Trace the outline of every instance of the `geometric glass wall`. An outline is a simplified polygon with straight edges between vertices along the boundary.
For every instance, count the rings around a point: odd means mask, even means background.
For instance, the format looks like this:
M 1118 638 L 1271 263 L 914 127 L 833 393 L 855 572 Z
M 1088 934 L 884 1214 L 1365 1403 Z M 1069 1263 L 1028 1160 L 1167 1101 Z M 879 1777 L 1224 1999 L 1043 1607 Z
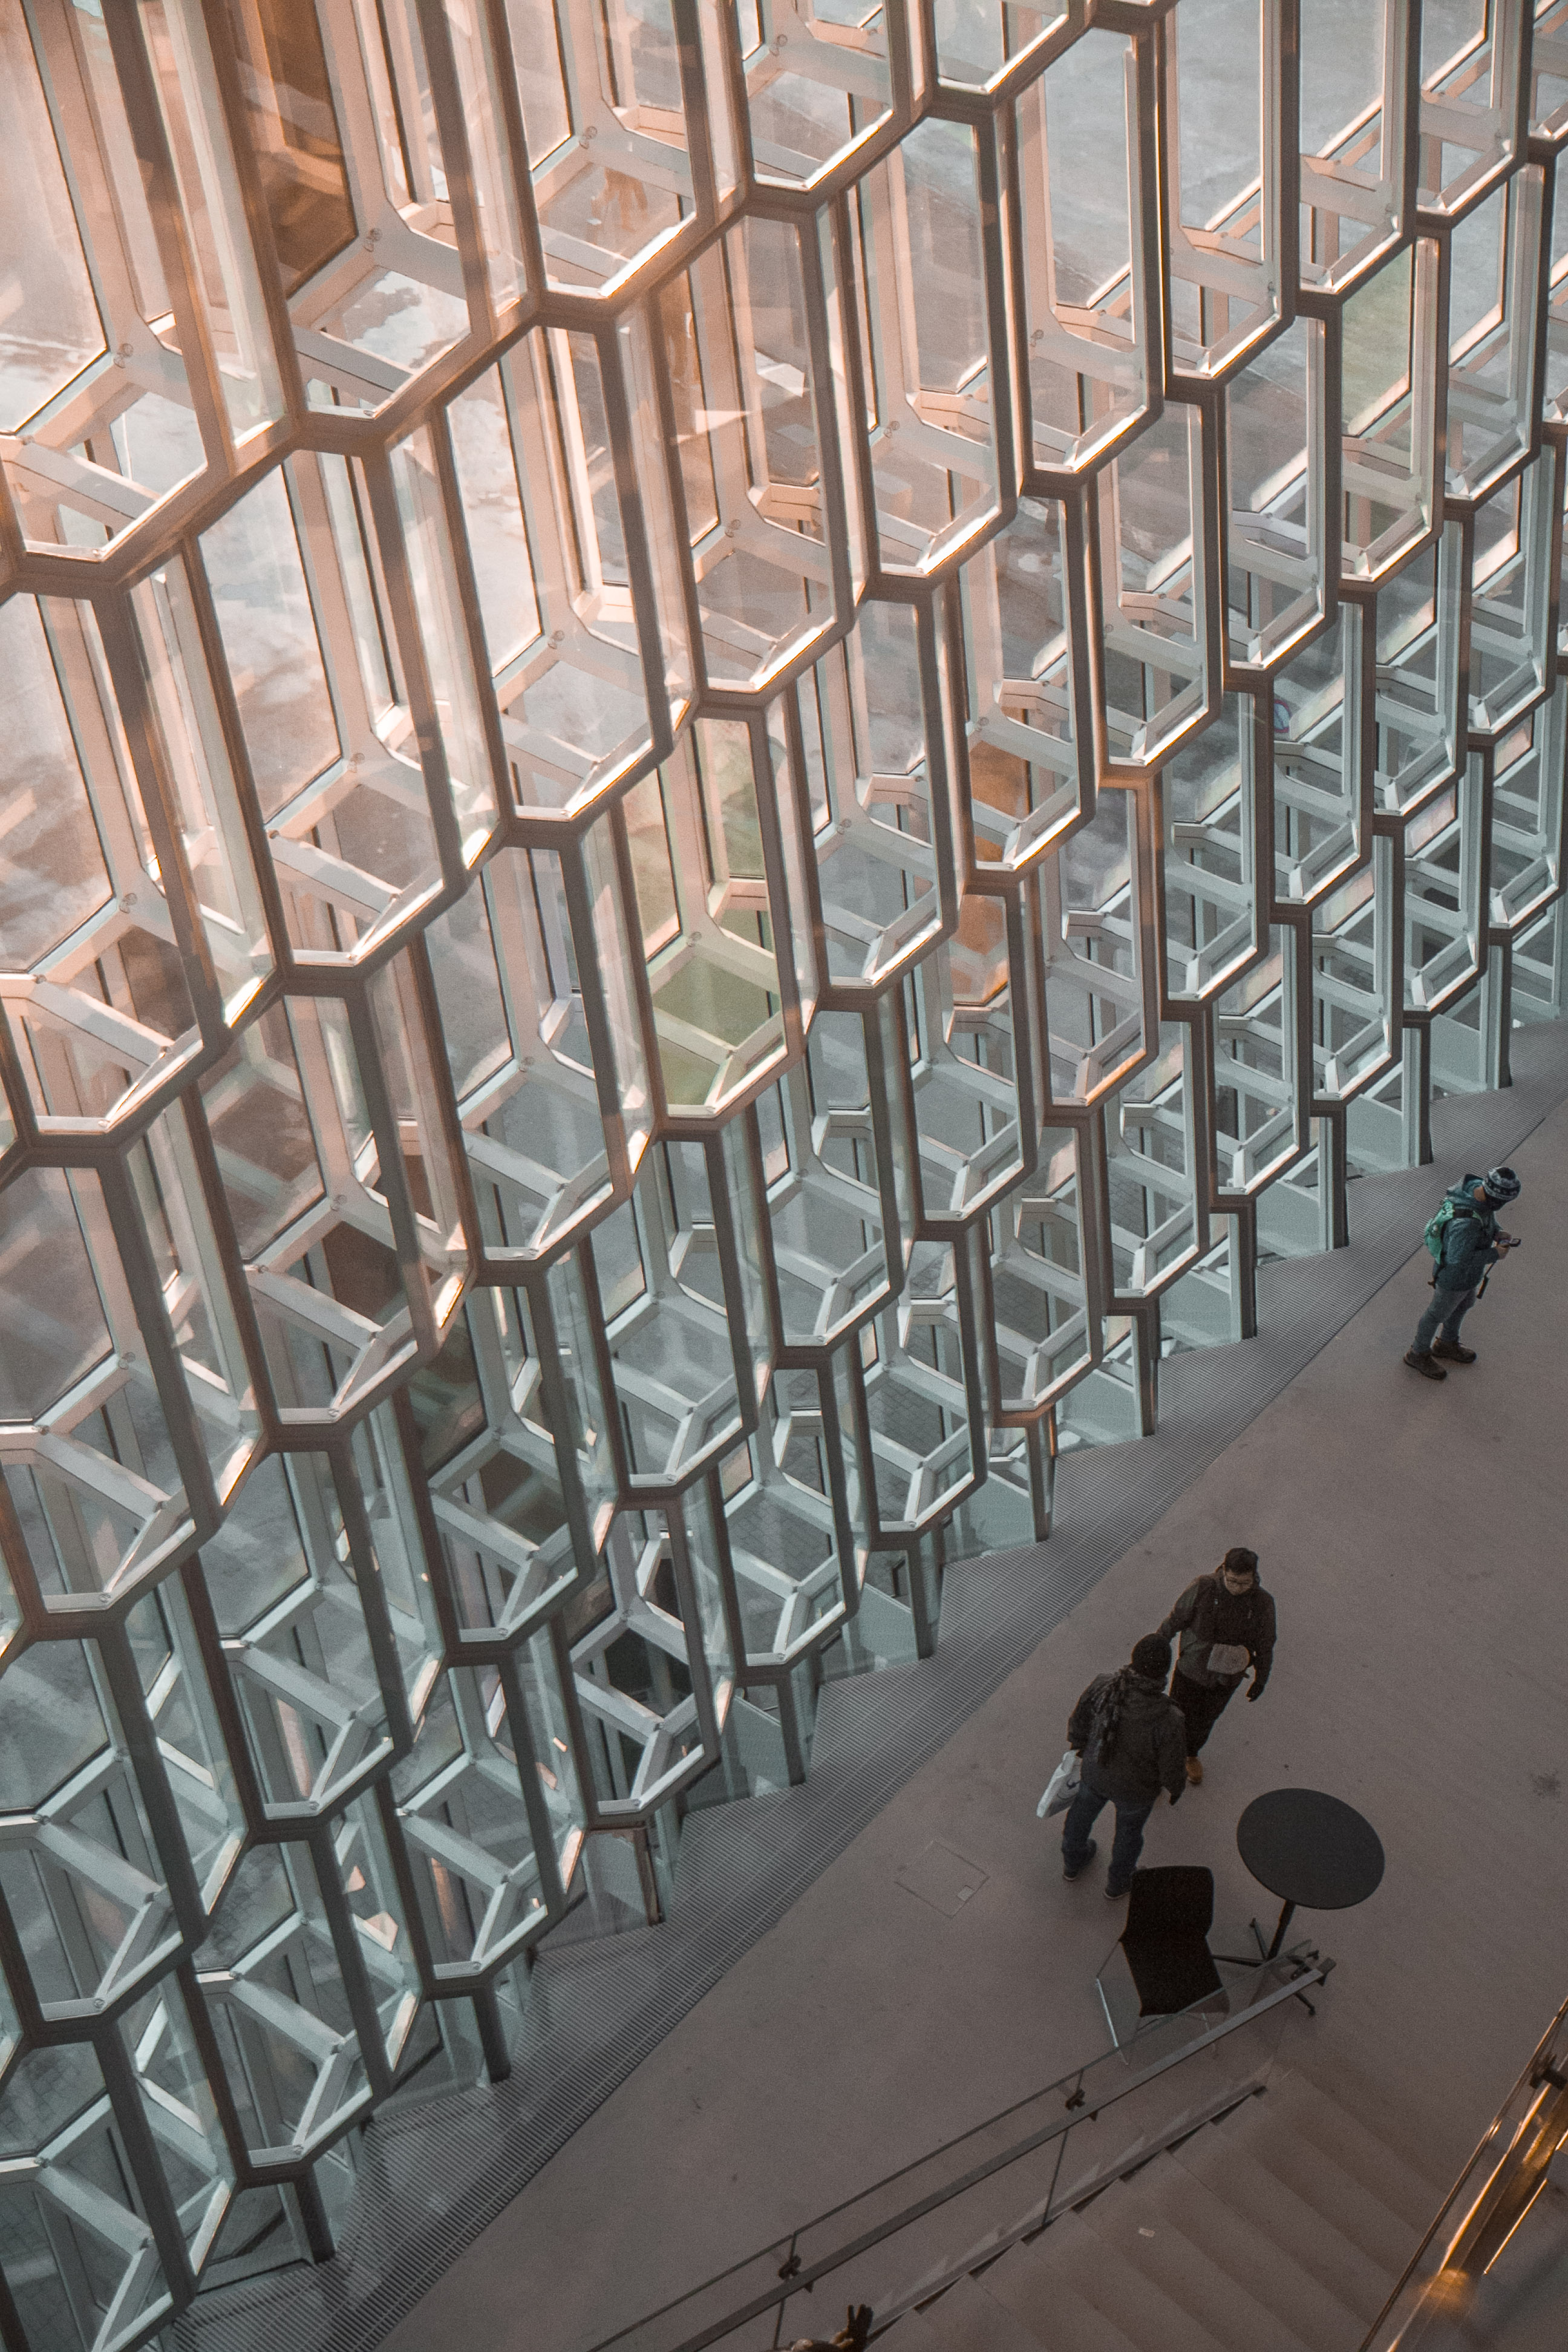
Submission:
M 1563 1010 L 1563 750 L 1559 620 L 1568 414 L 1568 222 L 1554 169 L 1568 127 L 1568 0 L 0 0 L 0 2336 L 11 2352 L 143 2344 L 205 2284 L 330 2248 L 354 2126 L 410 2074 L 505 2073 L 530 1949 L 563 1920 L 656 1915 L 684 1810 L 803 1777 L 821 1681 L 931 1651 L 945 1560 L 1047 1535 L 1060 1460 L 1152 1426 L 1163 1354 L 1251 1332 L 1259 1258 L 1342 1242 L 1352 1176 L 1425 1159 L 1433 1094 L 1505 1083 L 1511 1027 Z

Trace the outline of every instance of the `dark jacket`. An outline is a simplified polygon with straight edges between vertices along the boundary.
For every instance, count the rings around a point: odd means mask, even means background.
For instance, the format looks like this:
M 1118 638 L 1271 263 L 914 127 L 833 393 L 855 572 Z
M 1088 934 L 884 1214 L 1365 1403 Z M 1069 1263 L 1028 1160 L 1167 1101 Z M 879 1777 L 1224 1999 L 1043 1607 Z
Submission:
M 1221 1675 L 1208 1669 L 1208 1653 L 1215 1643 L 1247 1646 L 1258 1691 L 1268 1679 L 1277 1633 L 1275 1603 L 1256 1577 L 1248 1592 L 1230 1594 L 1218 1570 L 1195 1580 L 1183 1593 L 1157 1631 L 1168 1640 L 1181 1636 L 1177 1672 L 1202 1686 L 1235 1689 L 1245 1674 Z
M 1084 1777 L 1098 1794 L 1126 1804 L 1152 1803 L 1163 1786 L 1174 1803 L 1185 1789 L 1185 1731 L 1181 1711 L 1166 1697 L 1161 1684 L 1130 1674 L 1115 1739 L 1109 1756 L 1100 1754 L 1097 1723 L 1113 1678 L 1102 1674 L 1081 1694 L 1068 1724 L 1068 1744 L 1084 1757 Z
M 1473 1199 L 1481 1179 L 1468 1174 L 1460 1182 L 1449 1188 L 1444 1198 L 1454 1202 L 1454 1213 L 1442 1234 L 1443 1255 L 1435 1270 L 1436 1287 L 1458 1294 L 1475 1288 L 1501 1254 L 1496 1245 L 1498 1230 L 1494 1211 Z

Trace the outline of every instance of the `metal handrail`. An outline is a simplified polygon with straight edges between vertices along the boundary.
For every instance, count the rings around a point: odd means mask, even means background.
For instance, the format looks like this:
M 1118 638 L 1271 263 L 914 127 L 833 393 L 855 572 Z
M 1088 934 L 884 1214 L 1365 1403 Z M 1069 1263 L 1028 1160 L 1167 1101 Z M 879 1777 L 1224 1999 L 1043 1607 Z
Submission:
M 918 2302 L 928 2302 L 973 2267 L 1044 2227 L 1069 2207 L 1261 2087 L 1256 2082 L 1229 2088 L 1196 2110 L 1170 2117 L 1162 2135 L 1125 2148 L 1105 2174 L 1073 2183 L 1059 2207 L 1053 2207 L 1068 2139 L 1078 2125 L 1097 2120 L 1106 2110 L 1325 1981 L 1335 1962 L 1300 1949 L 1258 1968 L 1255 1980 L 1260 1989 L 1272 1975 L 1281 1979 L 1226 2019 L 1138 2071 L 1129 2068 L 1126 2050 L 1107 2053 L 1021 2098 L 675 2298 L 595 2343 L 590 2352 L 701 2352 L 774 2307 L 779 2309 L 815 2284 L 1055 2140 L 1061 2143 L 1045 2200 L 969 2251 L 955 2269 L 951 2260 L 878 2306 L 877 2335 Z M 800 2251 L 804 2242 L 897 2189 L 898 2185 L 1056 2095 L 1062 2108 L 1047 2122 L 858 2231 L 852 2231 L 809 2258 Z M 769 2283 L 679 2336 L 652 2332 L 720 2292 L 765 2266 Z M 1102 2067 L 1110 2077 L 1107 2088 L 1091 2101 L 1084 2079 Z M 1126 2071 L 1110 2074 L 1118 2058 Z
M 1565 2001 L 1459 2176 L 1361 2347 L 1361 2352 L 1405 2352 L 1435 2316 L 1452 2321 L 1498 2259 L 1545 2186 L 1552 2159 L 1568 2140 L 1568 2005 Z

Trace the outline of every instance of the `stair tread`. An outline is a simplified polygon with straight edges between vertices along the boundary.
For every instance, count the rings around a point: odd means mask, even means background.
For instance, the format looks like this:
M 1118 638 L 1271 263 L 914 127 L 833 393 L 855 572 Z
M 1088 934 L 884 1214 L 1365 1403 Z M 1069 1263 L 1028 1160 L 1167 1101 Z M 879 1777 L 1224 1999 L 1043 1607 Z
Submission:
M 1134 2345 L 1171 2352 L 1253 2352 L 1267 2342 L 1270 2352 L 1304 2352 L 1294 2338 L 1281 2337 L 1266 2313 L 1252 2305 L 1237 2313 L 1235 2331 L 1222 2333 L 1215 2323 L 1216 2290 L 1229 2293 L 1229 2282 L 1205 2263 L 1205 2292 L 1195 2293 L 1191 2271 L 1185 2278 L 1153 2275 L 1148 2254 L 1160 2237 L 1145 2242 L 1137 2233 L 1147 2219 L 1114 2189 L 1079 2213 L 1053 2224 L 1031 2251 L 1038 2259 L 1026 2287 L 1021 2267 L 1011 2290 L 1014 2307 L 1025 2311 L 1047 2345 L 1054 2330 L 1058 2283 L 1067 2284 Z M 1121 2203 L 1122 2227 L 1091 2224 L 1096 2212 Z M 1176 2231 L 1163 2233 L 1173 2248 Z
M 986 2276 L 991 2294 L 1026 2321 L 1049 2315 L 1049 2352 L 1139 2352 L 1139 2347 L 1117 2323 L 1069 2281 L 1061 2263 L 1051 2265 L 1049 2242 L 1068 2222 L 1053 2224 L 1041 2240 L 1013 2249 Z
M 1047 2343 L 1065 2289 L 1135 2347 L 1157 2345 L 1162 2352 L 1213 2352 L 1213 2337 L 1128 2264 L 1107 2258 L 1105 2247 L 1079 2213 L 1068 2213 L 1056 2222 L 1025 2252 L 1030 2260 L 1019 2262 L 1009 2289 L 1013 2307 L 1028 2318 Z
M 1446 2195 L 1471 2147 L 1468 2121 L 1459 2127 L 1448 2099 L 1434 2085 L 1423 2061 L 1425 2053 L 1383 2019 L 1363 2015 L 1358 2004 L 1349 2001 L 1336 2005 L 1329 2034 L 1320 2039 L 1303 2034 L 1285 2057 L 1282 2070 L 1294 2080 L 1322 2092 L 1335 2106 L 1350 2114 L 1375 2140 L 1391 2147 L 1406 2168 Z
M 1150 2193 L 1155 2208 L 1212 2263 L 1255 2300 L 1310 2343 L 1335 2345 L 1347 2343 L 1380 2310 L 1387 2291 L 1373 2292 L 1369 2309 L 1359 2308 L 1347 2294 L 1343 2280 L 1331 2286 L 1297 2258 L 1279 2232 L 1275 2216 L 1260 2223 L 1230 2193 L 1232 2181 L 1213 2184 L 1194 2175 L 1177 2157 L 1150 2169 Z
M 888 2332 L 889 2339 L 895 2334 L 899 2339 L 898 2352 L 942 2352 L 942 2340 L 932 2330 L 928 2315 L 919 2311 L 910 2311 L 899 2319 Z
M 1268 2115 L 1266 2096 L 1259 2114 L 1234 2139 L 1222 2131 L 1199 2135 L 1176 2151 L 1177 2160 L 1272 2234 L 1303 2269 L 1319 2277 L 1367 2320 L 1374 2316 L 1418 2242 L 1419 2231 L 1373 2196 L 1354 2175 L 1293 2131 L 1288 2114 Z
M 966 2277 L 918 2315 L 928 2332 L 926 2341 L 946 2352 L 1042 2352 L 1041 2340 L 1021 2316 L 994 2297 L 982 2281 Z
M 1228 2352 L 1253 2352 L 1263 2343 L 1273 2352 L 1321 2352 L 1321 2347 L 1296 2332 L 1162 2210 L 1156 2174 L 1175 2169 L 1167 2157 L 1157 2159 L 1140 2179 L 1149 2185 L 1124 2201 L 1112 2194 L 1098 2198 L 1083 2215 L 1088 2226 L 1123 2271 L 1135 2273 L 1194 2327 L 1202 2327 L 1206 2343 Z M 1150 2335 L 1146 2340 L 1163 2344 L 1173 2341 L 1168 2330 L 1162 2336 Z
M 1324 2156 L 1358 2182 L 1363 2190 L 1404 2223 L 1423 2233 L 1452 2182 L 1426 2177 L 1343 2105 L 1305 2076 L 1292 2074 L 1265 2093 L 1265 2100 L 1280 2100 L 1276 2116 L 1289 2116 L 1289 2130 L 1281 2132 L 1276 2145 L 1282 2147 L 1289 2137 Z

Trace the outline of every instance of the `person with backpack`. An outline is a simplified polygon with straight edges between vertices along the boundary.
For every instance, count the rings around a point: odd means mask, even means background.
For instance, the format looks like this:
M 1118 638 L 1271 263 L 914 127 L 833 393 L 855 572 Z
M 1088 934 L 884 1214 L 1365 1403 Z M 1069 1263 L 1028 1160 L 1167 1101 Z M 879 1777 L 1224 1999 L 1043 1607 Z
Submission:
M 1186 1778 L 1194 1786 L 1202 1783 L 1204 1771 L 1199 1754 L 1215 1723 L 1251 1668 L 1253 1679 L 1247 1698 L 1257 1700 L 1268 1679 L 1277 1635 L 1276 1603 L 1261 1584 L 1257 1553 L 1246 1547 L 1232 1547 L 1214 1573 L 1198 1578 L 1184 1590 L 1158 1630 L 1164 1640 L 1179 1635 L 1179 1651 L 1170 1689 L 1184 1721 Z
M 1083 1759 L 1079 1789 L 1063 1821 L 1063 1877 L 1075 1881 L 1099 1849 L 1089 1832 L 1108 1801 L 1115 1808 L 1115 1831 L 1104 1893 L 1112 1902 L 1127 1896 L 1144 1840 L 1144 1826 L 1163 1788 L 1173 1806 L 1185 1790 L 1183 1718 L 1163 1690 L 1172 1661 L 1168 1640 L 1150 1634 L 1134 1644 L 1128 1665 L 1095 1678 L 1080 1696 L 1068 1720 L 1068 1742 Z
M 1481 1176 L 1468 1173 L 1449 1189 L 1426 1229 L 1424 1241 L 1434 1260 L 1432 1301 L 1419 1321 L 1412 1346 L 1402 1360 L 1429 1380 L 1445 1380 L 1447 1362 L 1467 1365 L 1476 1361 L 1476 1351 L 1460 1345 L 1459 1329 L 1464 1317 L 1483 1290 L 1490 1267 L 1519 1243 L 1497 1226 L 1496 1209 L 1520 1197 L 1521 1181 L 1510 1166 L 1498 1166 Z

